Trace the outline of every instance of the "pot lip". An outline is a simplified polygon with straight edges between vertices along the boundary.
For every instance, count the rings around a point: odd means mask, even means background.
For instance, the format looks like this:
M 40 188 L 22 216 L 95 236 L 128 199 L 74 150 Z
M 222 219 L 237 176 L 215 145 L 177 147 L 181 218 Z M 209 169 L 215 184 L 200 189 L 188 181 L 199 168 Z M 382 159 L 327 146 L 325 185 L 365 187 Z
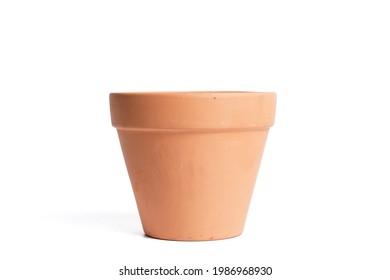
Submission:
M 112 125 L 119 129 L 157 131 L 165 130 L 186 131 L 209 131 L 262 130 L 267 129 L 273 125 L 275 112 L 276 98 L 276 93 L 272 92 L 240 91 L 146 91 L 142 92 L 114 92 L 110 93 L 110 108 Z
M 215 94 L 221 97 L 238 97 L 247 96 L 276 95 L 276 93 L 274 92 L 247 91 L 239 91 L 225 90 L 221 91 L 217 90 L 218 91 L 146 91 L 124 92 L 111 92 L 110 95 L 117 96 L 183 96 L 200 97 L 198 98 L 204 97 L 208 97 Z

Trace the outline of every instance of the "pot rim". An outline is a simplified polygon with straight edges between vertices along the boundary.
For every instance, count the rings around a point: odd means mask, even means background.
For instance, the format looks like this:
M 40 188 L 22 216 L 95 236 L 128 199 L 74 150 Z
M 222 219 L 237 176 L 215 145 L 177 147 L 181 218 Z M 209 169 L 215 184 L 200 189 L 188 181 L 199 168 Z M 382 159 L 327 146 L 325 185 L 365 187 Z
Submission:
M 199 131 L 222 130 L 262 130 L 267 129 L 273 125 L 276 105 L 276 94 L 272 92 L 243 91 L 139 91 L 137 92 L 114 92 L 110 93 L 110 101 L 112 125 L 118 129 L 148 131 L 156 130 L 161 131 L 173 130 L 182 131 L 195 130 Z
M 145 91 L 123 92 L 111 92 L 110 95 L 167 95 L 165 96 L 174 95 L 195 95 L 201 97 L 208 94 L 217 94 L 220 96 L 229 96 L 233 95 L 234 96 L 238 94 L 239 95 L 275 95 L 275 92 L 270 92 L 248 91 L 230 91 L 232 90 L 227 91 L 223 90 L 224 91 Z

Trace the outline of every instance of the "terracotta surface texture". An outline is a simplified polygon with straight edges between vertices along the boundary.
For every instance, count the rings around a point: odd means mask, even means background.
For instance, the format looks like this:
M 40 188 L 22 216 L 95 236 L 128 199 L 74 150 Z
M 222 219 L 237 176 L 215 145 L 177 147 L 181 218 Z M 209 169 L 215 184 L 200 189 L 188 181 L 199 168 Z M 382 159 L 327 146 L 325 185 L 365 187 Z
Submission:
M 186 92 L 138 92 L 110 93 L 111 122 L 117 129 L 125 161 L 145 234 L 154 238 L 173 240 L 215 240 L 237 236 L 242 233 L 268 132 L 274 121 L 277 94 L 269 92 L 242 92 L 238 91 L 204 92 Z

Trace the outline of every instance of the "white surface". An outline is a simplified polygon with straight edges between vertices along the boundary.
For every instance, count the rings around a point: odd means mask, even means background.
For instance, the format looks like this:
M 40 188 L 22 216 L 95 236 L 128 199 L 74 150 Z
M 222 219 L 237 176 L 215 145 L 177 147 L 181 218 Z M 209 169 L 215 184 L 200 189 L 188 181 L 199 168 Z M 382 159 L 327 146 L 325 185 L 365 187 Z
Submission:
M 272 279 L 390 279 L 390 246 L 389 111 L 390 73 L 389 9 L 385 1 L 198 1 L 1 1 L 0 6 L 0 144 L 0 202 L 1 228 L 0 251 L 0 279 L 126 279 L 117 273 L 122 266 L 165 267 L 177 266 L 210 269 L 214 266 L 273 266 Z M 154 240 L 143 236 L 115 129 L 110 124 L 108 93 L 114 91 L 145 91 L 150 90 L 240 90 L 273 91 L 279 93 L 276 123 L 270 132 L 244 234 L 240 237 L 223 241 L 186 243 Z M 210 279 L 205 276 L 192 279 Z

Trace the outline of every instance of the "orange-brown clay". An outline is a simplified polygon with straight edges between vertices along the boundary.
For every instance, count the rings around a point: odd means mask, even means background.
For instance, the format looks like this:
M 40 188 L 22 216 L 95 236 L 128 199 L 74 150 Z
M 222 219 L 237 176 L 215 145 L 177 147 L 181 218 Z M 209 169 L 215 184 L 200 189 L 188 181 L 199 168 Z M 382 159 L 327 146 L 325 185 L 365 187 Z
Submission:
M 110 103 L 112 124 L 117 128 L 121 145 L 145 234 L 156 238 L 174 240 L 213 240 L 238 236 L 243 231 L 245 220 L 269 128 L 273 125 L 276 105 L 276 94 L 267 92 L 138 92 L 134 93 L 110 93 Z

